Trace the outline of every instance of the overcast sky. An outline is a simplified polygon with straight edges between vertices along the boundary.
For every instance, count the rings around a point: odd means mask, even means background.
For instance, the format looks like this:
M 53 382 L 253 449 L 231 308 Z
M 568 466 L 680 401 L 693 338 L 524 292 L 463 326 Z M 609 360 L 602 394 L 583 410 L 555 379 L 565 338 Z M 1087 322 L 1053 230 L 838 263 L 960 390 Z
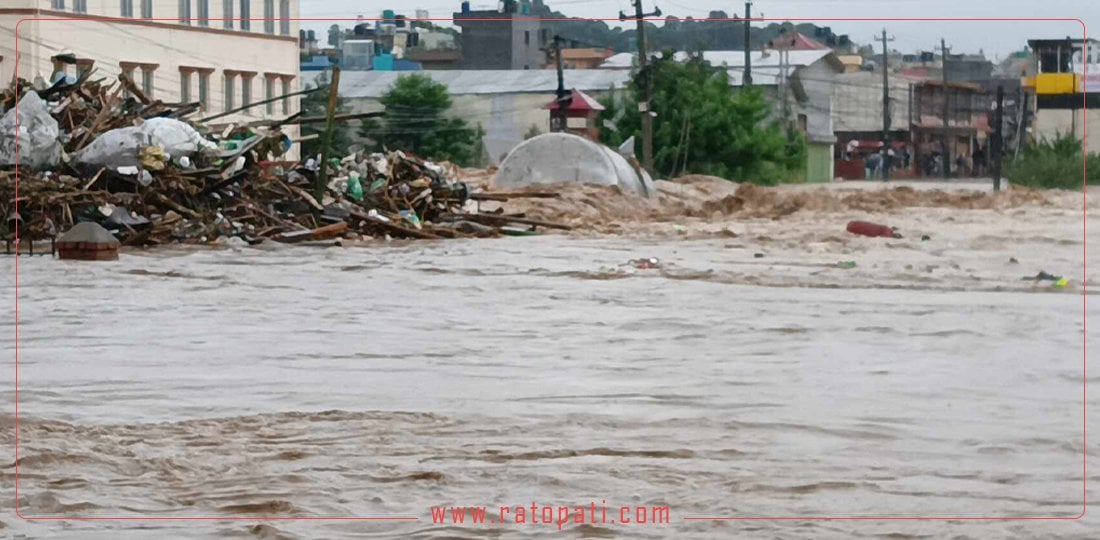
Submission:
M 890 46 L 903 51 L 932 50 L 943 36 L 954 52 L 977 52 L 982 48 L 990 57 L 1003 56 L 1024 46 L 1028 38 L 1055 38 L 1082 34 L 1081 24 L 1070 21 L 1028 21 L 1008 22 L 968 21 L 955 22 L 851 21 L 810 21 L 814 18 L 859 17 L 870 18 L 893 17 L 1010 17 L 1079 18 L 1100 29 L 1100 0 L 991 0 L 977 1 L 955 0 L 756 0 L 752 15 L 774 19 L 810 22 L 832 27 L 837 34 L 849 34 L 855 42 L 867 43 L 884 28 L 897 39 Z M 377 17 L 385 8 L 412 16 L 415 9 L 427 9 L 433 18 L 449 18 L 459 7 L 461 0 L 301 0 L 301 17 L 332 18 Z M 546 0 L 550 7 L 567 15 L 579 17 L 617 17 L 619 10 L 632 11 L 631 0 Z M 655 0 L 665 15 L 704 17 L 712 10 L 725 10 L 730 16 L 743 14 L 744 3 L 713 0 Z M 474 9 L 496 7 L 496 0 L 472 0 Z M 319 30 L 327 28 L 332 22 L 303 22 L 303 28 Z M 643 0 L 647 12 L 652 11 L 654 0 Z M 343 26 L 349 25 L 349 21 L 338 21 Z M 1100 30 L 1090 30 L 1090 36 Z

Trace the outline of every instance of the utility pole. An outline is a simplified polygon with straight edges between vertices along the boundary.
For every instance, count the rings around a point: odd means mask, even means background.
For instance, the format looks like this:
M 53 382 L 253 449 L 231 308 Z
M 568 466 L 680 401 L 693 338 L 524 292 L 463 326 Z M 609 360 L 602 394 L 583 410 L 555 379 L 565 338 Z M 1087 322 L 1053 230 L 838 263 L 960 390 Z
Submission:
M 941 38 L 942 72 L 943 91 L 944 95 L 943 112 L 942 155 L 942 170 L 944 179 L 950 178 L 950 174 L 952 155 L 950 151 L 949 138 L 949 95 L 947 66 L 949 50 L 946 45 L 945 39 Z
M 744 39 L 744 63 L 743 86 L 752 86 L 751 59 L 751 43 L 750 39 L 751 29 L 751 7 L 752 3 L 751 0 L 745 3 Z
M 779 95 L 781 99 L 781 118 L 785 130 L 790 131 L 790 124 L 788 121 L 788 102 L 787 97 L 788 93 L 787 84 L 787 65 L 788 57 L 786 49 L 781 49 L 777 52 L 779 53 L 780 77 L 778 82 L 779 88 Z
M 553 49 L 556 59 L 557 78 L 558 84 L 556 92 L 556 108 L 551 117 L 551 125 L 550 127 L 552 132 L 562 132 L 566 130 L 567 116 L 567 110 L 571 102 L 571 97 L 567 93 L 564 84 L 564 80 L 562 50 L 561 44 L 563 40 L 560 36 L 555 35 L 553 39 Z
M 1001 187 L 1002 164 L 1004 144 L 1003 139 L 1003 118 L 1004 96 L 1004 85 L 999 85 L 997 89 L 995 114 L 993 120 L 994 124 L 994 128 L 991 152 L 993 172 L 994 190 L 999 191 Z
M 883 81 L 883 124 L 881 140 L 882 140 L 884 170 L 883 175 L 883 181 L 888 180 L 892 165 L 892 161 L 889 151 L 890 146 L 891 112 L 889 90 L 889 77 L 888 48 L 887 43 L 894 40 L 894 38 L 888 38 L 885 28 L 883 28 L 881 36 L 883 59 L 882 65 Z
M 643 12 L 642 0 L 632 0 L 635 8 L 635 14 L 629 17 L 624 13 L 620 11 L 620 20 L 624 21 L 632 18 L 637 21 L 637 41 L 639 52 L 639 69 L 642 80 L 641 89 L 642 98 L 639 104 L 639 111 L 642 115 L 641 119 L 643 134 L 643 167 L 652 173 L 654 169 L 653 154 L 653 114 L 650 108 L 651 77 L 648 67 L 648 54 L 646 49 L 645 28 L 645 17 L 658 17 L 662 15 L 660 8 L 655 8 L 655 12 L 647 14 Z

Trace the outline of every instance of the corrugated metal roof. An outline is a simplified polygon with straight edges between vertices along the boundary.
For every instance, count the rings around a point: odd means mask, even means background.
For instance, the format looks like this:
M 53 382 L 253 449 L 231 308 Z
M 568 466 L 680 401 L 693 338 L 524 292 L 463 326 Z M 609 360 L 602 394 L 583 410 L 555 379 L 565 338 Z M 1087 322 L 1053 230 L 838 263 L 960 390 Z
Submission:
M 557 76 L 555 70 L 425 70 L 404 72 L 382 71 L 341 71 L 340 96 L 347 98 L 380 98 L 390 90 L 398 77 L 414 74 L 424 75 L 439 83 L 446 85 L 451 95 L 530 93 L 553 93 L 557 87 Z M 565 70 L 566 87 L 586 91 L 607 91 L 613 86 L 621 88 L 629 82 L 629 72 L 616 70 Z M 303 82 L 312 85 L 320 72 L 302 73 Z
M 420 71 L 341 71 L 340 97 L 356 99 L 376 99 L 385 95 L 393 86 L 398 77 L 414 74 L 424 75 L 447 86 L 450 94 L 457 95 L 532 93 L 553 94 L 557 88 L 557 76 L 555 70 L 424 70 Z M 629 70 L 605 69 L 565 69 L 565 83 L 567 88 L 588 92 L 609 91 L 612 87 L 623 88 L 629 83 L 630 74 Z M 776 73 L 753 72 L 754 83 L 761 85 L 775 85 L 778 77 Z M 741 86 L 743 75 L 741 69 L 729 69 L 728 73 L 730 86 Z M 311 71 L 301 73 L 303 83 L 312 86 L 323 72 Z
M 744 51 L 703 51 L 703 58 L 714 65 L 725 65 L 731 68 L 744 66 Z M 832 52 L 829 48 L 821 50 L 794 50 L 788 51 L 787 63 L 789 67 L 794 67 L 810 65 L 820 60 Z M 753 69 L 762 68 L 773 68 L 778 69 L 780 65 L 780 56 L 779 51 L 770 49 L 759 51 L 752 51 L 750 55 Z M 615 69 L 628 69 L 632 66 L 637 53 L 619 53 L 609 58 L 602 64 L 600 68 Z M 687 53 L 677 52 L 675 58 L 682 60 L 687 58 Z

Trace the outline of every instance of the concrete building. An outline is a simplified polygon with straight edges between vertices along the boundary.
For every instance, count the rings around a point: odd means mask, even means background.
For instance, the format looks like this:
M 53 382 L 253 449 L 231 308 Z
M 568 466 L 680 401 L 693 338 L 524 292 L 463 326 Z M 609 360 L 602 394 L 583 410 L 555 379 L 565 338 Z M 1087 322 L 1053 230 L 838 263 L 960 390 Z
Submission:
M 1065 38 L 1029 40 L 1028 45 L 1032 49 L 1024 79 L 1024 88 L 1033 98 L 1034 121 L 1030 135 L 1032 140 L 1052 139 L 1062 135 L 1072 135 L 1083 141 L 1086 128 L 1094 133 L 1100 130 L 1100 114 L 1085 115 L 1086 108 L 1100 108 L 1100 41 Z M 1085 143 L 1087 152 L 1100 153 L 1100 137 L 1089 137 Z
M 12 0 L 0 7 L 0 25 L 10 36 L 0 42 L 0 79 L 6 84 L 18 72 L 19 78 L 49 80 L 56 75 L 74 76 L 86 69 L 96 69 L 96 75 L 111 79 L 124 72 L 132 77 L 145 94 L 168 103 L 200 101 L 207 112 L 220 112 L 299 90 L 298 0 L 175 0 L 171 2 L 144 0 Z M 218 121 L 252 121 L 262 118 L 287 116 L 298 111 L 298 98 L 291 98 L 247 110 Z M 76 65 L 53 61 L 54 56 L 72 53 L 77 59 Z M 225 17 L 267 17 L 271 20 L 219 20 Z M 142 20 L 171 17 L 173 21 Z M 110 16 L 117 20 L 94 20 Z M 293 138 L 297 129 L 289 129 Z
M 836 77 L 844 71 L 844 65 L 834 53 L 822 55 L 819 60 L 793 69 L 789 76 L 791 92 L 796 102 L 797 126 L 806 138 L 807 156 L 805 178 L 806 182 L 831 182 L 834 178 L 834 149 L 837 141 L 833 119 L 833 93 Z
M 945 67 L 948 80 L 954 82 L 979 82 L 991 79 L 994 67 L 992 62 L 985 58 L 984 54 L 965 54 L 953 55 L 949 53 Z
M 956 161 L 961 156 L 969 170 L 973 165 L 969 160 L 979 148 L 988 149 L 988 134 L 992 131 L 989 125 L 990 97 L 980 85 L 972 83 L 949 83 L 945 86 L 942 81 L 931 80 L 912 85 L 911 128 L 918 171 L 926 175 L 940 174 L 935 169 L 937 155 L 942 167 L 944 140 L 946 134 L 947 162 L 952 175 L 963 174 L 968 171 L 958 171 Z M 947 116 L 945 120 L 945 99 Z
M 547 62 L 546 50 L 550 40 L 549 30 L 543 27 L 541 21 L 515 11 L 484 10 L 453 13 L 453 23 L 461 28 L 460 42 L 463 55 L 463 69 L 522 70 L 543 68 Z
M 863 179 L 865 175 L 863 155 L 881 149 L 883 122 L 883 84 L 881 72 L 877 73 L 862 71 L 842 74 L 834 78 L 832 116 L 834 133 L 837 139 L 834 149 L 835 176 L 850 180 Z M 910 142 L 910 116 L 911 86 L 923 80 L 892 73 L 889 78 L 890 120 L 889 140 L 896 146 L 904 146 Z M 892 164 L 891 176 L 900 178 L 914 175 L 910 159 L 910 169 L 905 170 L 904 160 Z M 903 148 L 898 148 L 899 155 Z
M 862 70 L 864 61 L 861 55 L 838 55 L 838 58 L 844 66 L 845 73 L 857 72 Z

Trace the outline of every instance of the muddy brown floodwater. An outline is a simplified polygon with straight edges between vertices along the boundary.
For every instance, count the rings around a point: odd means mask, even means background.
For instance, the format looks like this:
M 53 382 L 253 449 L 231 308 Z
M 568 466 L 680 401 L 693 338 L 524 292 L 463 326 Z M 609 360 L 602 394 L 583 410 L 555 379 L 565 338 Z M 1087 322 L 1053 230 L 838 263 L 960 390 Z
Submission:
M 1090 538 L 1090 519 L 1058 522 L 766 521 L 692 521 L 690 517 L 838 516 L 1075 517 L 1082 511 L 1083 336 L 1082 285 L 1096 279 L 1082 273 L 1081 195 L 1013 200 L 995 204 L 927 200 L 862 208 L 870 195 L 835 204 L 787 203 L 779 216 L 755 210 L 778 202 L 743 196 L 677 221 L 660 216 L 611 235 L 569 235 L 343 248 L 266 247 L 130 252 L 111 264 L 81 264 L 30 256 L 19 258 L 19 502 L 23 517 L 226 517 L 242 521 L 25 521 L 11 512 L 15 485 L 13 407 L 0 416 L 2 536 L 41 538 L 540 538 L 553 535 L 569 538 Z M 520 525 L 433 525 L 430 506 L 585 505 L 671 507 L 668 525 Z M 870 219 L 898 225 L 904 239 L 856 238 L 843 232 L 848 219 Z M 409 516 L 410 522 L 262 521 L 260 517 L 351 517 Z M 1071 279 L 1066 290 L 1021 280 L 1042 270 Z M 2 359 L 4 401 L 14 403 L 14 354 Z M 4 297 L 14 299 L 13 258 L 3 258 Z M 623 263 L 639 257 L 659 257 L 661 268 L 637 271 Z M 13 316 L 7 316 L 0 348 L 14 350 Z

